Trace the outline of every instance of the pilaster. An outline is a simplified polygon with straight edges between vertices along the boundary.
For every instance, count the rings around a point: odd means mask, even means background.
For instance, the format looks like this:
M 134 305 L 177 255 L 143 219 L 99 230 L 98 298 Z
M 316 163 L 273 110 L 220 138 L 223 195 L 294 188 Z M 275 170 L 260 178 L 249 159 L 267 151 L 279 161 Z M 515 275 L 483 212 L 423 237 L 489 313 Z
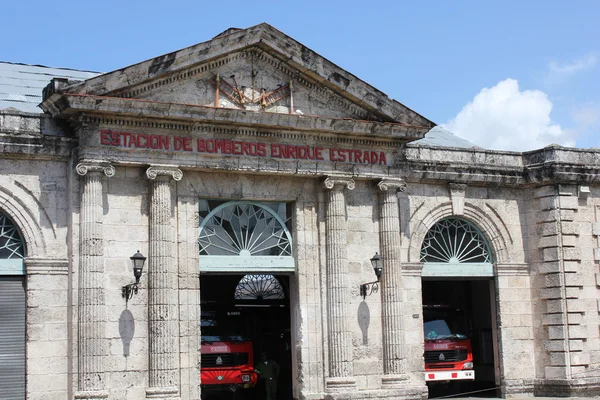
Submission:
M 550 360 L 545 367 L 545 379 L 554 382 L 562 380 L 566 383 L 588 367 L 589 357 L 583 350 L 583 343 L 588 335 L 585 326 L 581 325 L 585 308 L 579 297 L 580 289 L 583 285 L 578 270 L 581 260 L 580 248 L 576 247 L 578 231 L 575 220 L 575 214 L 578 210 L 578 201 L 576 187 L 554 185 L 536 189 L 534 196 L 540 204 L 537 221 L 540 233 L 538 246 L 541 252 L 541 261 L 537 271 L 543 278 L 543 285 L 540 292 L 540 299 L 546 303 L 545 312 L 542 316 L 542 325 L 546 328 L 547 336 L 545 342 L 545 348 Z
M 178 280 L 176 250 L 176 233 L 174 227 L 171 180 L 180 181 L 184 173 L 177 168 L 165 166 L 152 166 L 147 169 L 146 174 L 151 181 L 150 202 L 150 241 L 148 263 L 148 291 L 149 355 L 149 386 L 146 391 L 146 397 L 156 399 L 180 399 L 179 327 Z
M 329 354 L 329 375 L 326 381 L 326 390 L 331 391 L 352 391 L 356 386 L 353 369 L 353 352 L 352 333 L 349 322 L 348 297 L 350 291 L 348 278 L 346 216 L 346 202 L 344 189 L 353 190 L 356 184 L 351 178 L 329 177 L 324 182 L 324 187 L 327 191 L 326 224 L 326 268 L 328 321 L 327 325 Z
M 406 381 L 404 359 L 403 327 L 402 320 L 403 316 L 402 307 L 402 274 L 400 240 L 400 226 L 397 193 L 406 189 L 406 183 L 401 179 L 387 179 L 379 182 L 378 187 L 381 192 L 380 233 L 380 245 L 383 267 L 381 283 L 383 342 L 383 363 L 384 375 L 382 379 L 382 386 L 394 386 Z
M 115 172 L 114 166 L 108 164 L 91 162 L 81 162 L 76 167 L 76 172 L 83 177 L 81 200 L 80 225 L 79 284 L 78 295 L 78 329 L 79 333 L 78 348 L 78 390 L 75 394 L 76 399 L 96 399 L 107 398 L 109 394 L 106 385 L 104 360 L 108 353 L 108 345 L 106 337 L 106 316 L 104 278 L 104 245 L 102 219 L 103 215 L 103 187 L 102 183 L 103 175 L 109 177 L 113 176 Z

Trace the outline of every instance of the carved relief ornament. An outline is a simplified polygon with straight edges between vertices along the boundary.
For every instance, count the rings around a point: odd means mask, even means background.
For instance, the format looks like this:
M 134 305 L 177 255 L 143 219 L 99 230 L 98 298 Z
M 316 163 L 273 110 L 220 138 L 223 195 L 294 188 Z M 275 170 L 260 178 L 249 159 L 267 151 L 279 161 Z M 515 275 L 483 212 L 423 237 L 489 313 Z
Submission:
M 82 162 L 78 163 L 75 169 L 77 173 L 81 176 L 85 176 L 89 172 L 102 172 L 108 177 L 114 176 L 115 172 L 115 168 L 111 165 L 107 163 L 91 162 Z
M 180 181 L 183 176 L 183 172 L 179 168 L 172 166 L 150 166 L 146 172 L 147 178 L 153 180 L 160 176 L 170 176 L 176 181 Z

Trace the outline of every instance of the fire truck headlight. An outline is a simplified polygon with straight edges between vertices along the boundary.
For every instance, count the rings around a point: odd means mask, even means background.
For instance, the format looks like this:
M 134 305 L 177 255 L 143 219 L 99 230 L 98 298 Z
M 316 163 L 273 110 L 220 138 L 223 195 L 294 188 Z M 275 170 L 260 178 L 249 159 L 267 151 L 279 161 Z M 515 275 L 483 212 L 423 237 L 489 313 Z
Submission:
M 242 382 L 250 382 L 251 378 L 249 374 L 243 374 L 242 377 Z
M 468 362 L 463 364 L 463 369 L 473 369 L 473 362 Z

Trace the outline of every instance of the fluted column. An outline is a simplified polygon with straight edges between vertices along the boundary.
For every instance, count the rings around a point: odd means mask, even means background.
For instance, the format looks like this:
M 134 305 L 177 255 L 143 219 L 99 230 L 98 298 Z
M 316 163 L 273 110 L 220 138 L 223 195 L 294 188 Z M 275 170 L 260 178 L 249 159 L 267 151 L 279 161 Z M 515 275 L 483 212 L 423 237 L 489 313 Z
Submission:
M 113 166 L 105 164 L 81 162 L 76 167 L 76 172 L 83 177 L 80 214 L 79 282 L 78 289 L 78 376 L 76 398 L 81 399 L 96 399 L 108 397 L 105 375 L 104 360 L 108 353 L 108 346 L 105 329 L 106 321 L 104 278 L 103 250 L 104 246 L 102 221 L 103 213 L 103 202 L 102 183 L 103 175 L 110 177 L 116 172 Z
M 183 175 L 182 171 L 177 168 L 160 166 L 160 167 L 151 166 L 147 171 L 147 177 L 151 180 L 150 203 L 150 239 L 148 265 L 148 291 L 149 355 L 149 387 L 146 391 L 146 398 L 180 398 L 179 330 L 177 262 L 175 254 L 176 233 L 173 225 L 172 212 L 172 203 L 171 180 L 180 181 Z
M 324 182 L 324 187 L 328 189 L 326 215 L 326 266 L 328 325 L 327 323 L 329 359 L 329 377 L 327 381 L 327 387 L 331 390 L 344 390 L 355 386 L 355 381 L 353 377 L 353 352 L 352 335 L 348 317 L 349 291 L 347 254 L 346 213 L 346 205 L 344 189 L 354 190 L 355 184 L 352 179 L 328 177 Z
M 378 186 L 381 191 L 380 230 L 380 246 L 383 265 L 383 272 L 381 280 L 382 315 L 383 341 L 383 360 L 384 376 L 382 380 L 383 385 L 394 385 L 405 379 L 404 370 L 402 311 L 402 294 L 401 287 L 402 279 L 400 241 L 400 226 L 397 193 L 405 190 L 406 184 L 402 179 L 387 179 L 379 182 Z

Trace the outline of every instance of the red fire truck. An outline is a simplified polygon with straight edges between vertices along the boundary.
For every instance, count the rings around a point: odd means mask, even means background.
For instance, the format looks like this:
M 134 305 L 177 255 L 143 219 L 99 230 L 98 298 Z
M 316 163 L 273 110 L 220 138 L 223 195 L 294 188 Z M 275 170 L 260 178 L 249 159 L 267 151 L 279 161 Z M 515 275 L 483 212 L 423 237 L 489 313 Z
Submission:
M 473 359 L 471 341 L 463 333 L 465 328 L 461 310 L 453 307 L 442 305 L 424 305 L 423 309 L 425 341 L 424 345 L 425 373 L 425 381 L 432 382 L 462 380 L 475 380 L 475 375 L 473 368 Z
M 239 322 L 240 311 L 208 311 L 202 310 L 201 325 L 201 382 L 203 397 L 220 392 L 227 392 L 234 393 L 238 391 L 255 387 L 257 380 L 257 375 L 254 371 L 254 363 L 253 346 L 251 340 L 240 334 L 239 330 L 243 328 L 243 324 Z

